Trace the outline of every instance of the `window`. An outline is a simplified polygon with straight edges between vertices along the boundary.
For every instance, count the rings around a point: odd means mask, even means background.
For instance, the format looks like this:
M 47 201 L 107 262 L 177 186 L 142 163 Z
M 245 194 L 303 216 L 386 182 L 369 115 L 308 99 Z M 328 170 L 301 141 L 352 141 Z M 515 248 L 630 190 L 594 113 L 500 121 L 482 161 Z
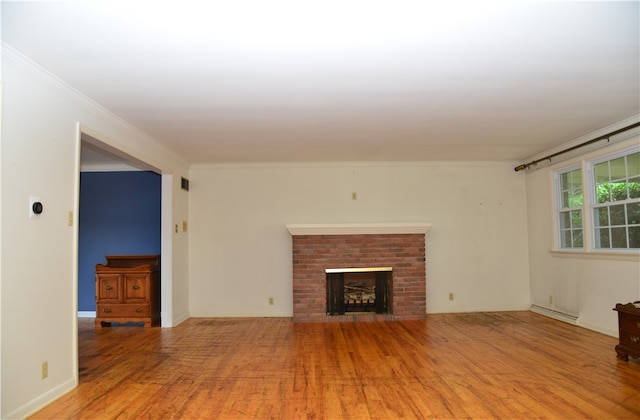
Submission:
M 555 174 L 556 207 L 558 234 L 558 245 L 560 249 L 627 250 L 640 250 L 640 148 L 636 148 L 559 170 Z
M 607 249 L 612 248 L 622 249 L 631 248 L 640 248 L 640 152 L 637 152 L 594 163 L 592 167 L 593 178 L 592 189 L 592 203 L 594 227 L 595 248 Z
M 560 194 L 559 221 L 560 243 L 561 248 L 583 248 L 583 219 L 582 215 L 584 202 L 583 198 L 582 177 L 582 170 L 579 168 L 559 173 L 557 179 L 559 183 L 558 188 Z

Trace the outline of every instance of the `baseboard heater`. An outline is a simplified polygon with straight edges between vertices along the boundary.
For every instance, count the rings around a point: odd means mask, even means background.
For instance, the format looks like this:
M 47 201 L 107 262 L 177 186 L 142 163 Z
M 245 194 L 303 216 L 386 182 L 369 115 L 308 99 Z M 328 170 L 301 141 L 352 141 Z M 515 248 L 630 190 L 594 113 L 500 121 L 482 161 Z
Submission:
M 574 315 L 544 307 L 538 305 L 532 304 L 530 308 L 531 311 L 542 315 L 574 325 L 578 325 L 578 317 Z

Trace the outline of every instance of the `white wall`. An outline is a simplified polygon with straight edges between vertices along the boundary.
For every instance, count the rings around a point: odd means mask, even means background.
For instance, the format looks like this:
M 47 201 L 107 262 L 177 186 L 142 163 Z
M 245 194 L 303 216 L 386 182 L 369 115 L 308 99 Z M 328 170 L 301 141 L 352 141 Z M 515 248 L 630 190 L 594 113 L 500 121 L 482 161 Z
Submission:
M 434 224 L 427 235 L 427 311 L 432 313 L 495 310 L 528 310 L 530 302 L 528 276 L 525 175 L 513 171 L 513 164 L 497 163 L 434 162 L 426 163 L 212 165 L 193 165 L 190 172 L 192 187 L 189 209 L 190 228 L 190 308 L 192 316 L 292 316 L 292 288 L 291 237 L 284 226 L 289 223 L 425 222 Z M 268 306 L 268 296 L 275 297 L 275 305 Z M 447 300 L 450 292 L 454 292 L 454 301 Z M 357 200 L 352 200 L 352 191 L 357 193 Z
M 628 147 L 639 142 L 639 137 L 634 138 L 527 174 L 526 178 L 529 236 L 531 296 L 533 304 L 577 316 L 579 325 L 617 337 L 617 313 L 611 309 L 617 304 L 640 299 L 640 261 L 638 254 L 627 256 L 598 253 L 588 254 L 553 252 L 554 235 L 553 170 Z M 549 296 L 553 297 L 551 304 Z
M 51 76 L 7 46 L 3 46 L 2 57 L 3 110 L 2 119 L 2 201 L 1 277 L 2 389 L 2 418 L 22 417 L 75 386 L 77 379 L 77 219 L 71 227 L 67 225 L 67 215 L 70 210 L 77 216 L 79 165 L 79 124 L 92 130 L 92 134 L 107 139 L 112 146 L 150 163 L 164 174 L 174 174 L 178 181 L 174 182 L 172 211 L 177 219 L 186 219 L 188 202 L 186 195 L 179 190 L 179 175 L 187 176 L 187 164 L 143 135 Z M 164 255 L 172 261 L 172 287 L 186 296 L 187 281 L 186 238 L 175 236 L 173 247 L 183 260 Z M 39 195 L 44 205 L 44 213 L 36 220 L 28 218 L 29 195 Z M 185 317 L 188 312 L 188 300 L 172 302 L 173 317 Z M 42 361 L 48 361 L 50 375 L 43 381 L 40 370 Z

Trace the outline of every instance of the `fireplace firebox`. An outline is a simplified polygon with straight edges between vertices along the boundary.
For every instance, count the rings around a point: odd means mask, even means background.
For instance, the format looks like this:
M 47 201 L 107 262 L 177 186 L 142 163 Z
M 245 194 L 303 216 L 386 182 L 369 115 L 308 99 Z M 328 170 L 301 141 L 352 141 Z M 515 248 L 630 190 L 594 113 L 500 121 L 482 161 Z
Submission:
M 327 315 L 343 315 L 347 313 L 366 313 L 389 314 L 392 306 L 391 298 L 392 294 L 392 267 L 378 267 L 370 268 L 326 269 L 327 289 Z

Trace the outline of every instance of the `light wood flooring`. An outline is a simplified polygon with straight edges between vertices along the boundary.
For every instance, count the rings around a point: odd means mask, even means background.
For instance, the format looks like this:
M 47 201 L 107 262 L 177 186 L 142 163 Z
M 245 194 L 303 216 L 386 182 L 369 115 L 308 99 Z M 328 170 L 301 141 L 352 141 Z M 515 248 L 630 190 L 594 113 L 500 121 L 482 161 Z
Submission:
M 472 419 L 640 419 L 640 361 L 618 361 L 614 349 L 617 339 L 528 312 L 461 314 L 434 314 L 421 321 L 320 323 L 294 323 L 288 318 L 193 318 L 172 329 L 119 326 L 95 329 L 92 319 L 79 319 L 80 386 L 31 417 L 58 419 L 374 419 L 417 418 Z

